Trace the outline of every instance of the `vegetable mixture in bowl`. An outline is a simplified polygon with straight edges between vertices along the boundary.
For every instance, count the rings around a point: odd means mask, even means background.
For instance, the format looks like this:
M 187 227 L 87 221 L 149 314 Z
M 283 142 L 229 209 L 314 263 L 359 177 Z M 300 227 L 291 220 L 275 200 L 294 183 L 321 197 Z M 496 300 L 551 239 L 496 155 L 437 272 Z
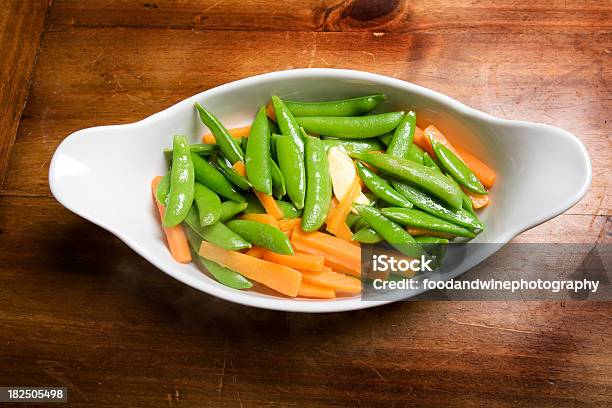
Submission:
M 473 238 L 486 228 L 475 212 L 489 204 L 488 190 L 495 183 L 495 173 L 470 152 L 456 148 L 432 123 L 423 130 L 416 126 L 416 113 L 403 111 L 371 113 L 386 97 L 382 93 L 352 99 L 321 102 L 284 101 L 273 95 L 269 104 L 259 109 L 251 126 L 229 130 L 209 111 L 198 103 L 194 106 L 211 133 L 203 135 L 203 143 L 190 145 L 186 136 L 174 135 L 172 150 L 164 151 L 170 168 L 165 176 L 153 178 L 152 188 L 171 254 L 177 262 L 188 263 L 195 257 L 218 282 L 235 289 L 249 289 L 257 282 L 285 296 L 324 299 L 358 295 L 361 290 L 361 243 L 388 245 L 407 258 L 441 255 L 440 248 L 454 239 L 466 241 Z

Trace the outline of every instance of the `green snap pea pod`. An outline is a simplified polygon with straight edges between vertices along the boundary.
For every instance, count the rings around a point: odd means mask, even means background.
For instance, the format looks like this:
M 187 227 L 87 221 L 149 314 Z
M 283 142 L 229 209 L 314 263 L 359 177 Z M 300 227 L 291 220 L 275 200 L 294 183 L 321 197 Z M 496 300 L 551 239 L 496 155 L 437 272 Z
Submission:
M 386 153 L 401 158 L 407 158 L 407 156 L 413 141 L 416 125 L 416 115 L 414 111 L 410 111 L 404 116 L 395 130 L 392 138 L 388 146 Z
M 466 213 L 462 211 L 454 211 L 450 210 L 431 197 L 417 189 L 409 185 L 399 181 L 394 181 L 393 185 L 397 191 L 404 195 L 414 206 L 426 212 L 441 218 L 452 222 L 467 228 L 475 232 L 484 229 L 484 225 L 482 222 L 475 220 Z
M 379 243 L 383 241 L 383 239 L 373 228 L 369 226 L 365 226 L 352 235 L 352 241 L 357 241 L 363 243 L 370 244 L 374 244 Z
M 279 167 L 285 180 L 287 193 L 290 199 L 298 209 L 303 209 L 306 190 L 306 179 L 303 149 L 299 147 L 291 137 L 286 135 L 279 135 L 277 138 L 276 147 Z
M 353 213 L 349 213 L 347 216 L 346 223 L 348 227 L 352 229 L 356 223 L 360 221 L 361 219 L 361 217 Z
M 196 182 L 194 188 L 194 201 L 198 209 L 200 224 L 201 226 L 205 226 L 213 224 L 219 220 L 221 215 L 221 202 L 217 194 L 202 184 Z
M 467 189 L 477 194 L 489 194 L 480 181 L 467 165 L 452 152 L 452 151 L 442 144 L 432 140 L 433 148 L 442 168 L 456 180 L 456 181 Z
M 193 153 L 191 155 L 195 173 L 195 179 L 200 183 L 222 196 L 236 202 L 244 202 L 245 200 L 230 183 L 224 176 L 222 173 L 201 157 Z
M 351 140 L 343 139 L 331 139 L 323 139 L 322 142 L 327 151 L 330 147 L 336 146 L 343 147 L 347 154 L 359 153 L 363 153 L 373 151 L 380 151 L 384 150 L 384 146 L 376 139 Z
M 266 115 L 265 108 L 262 106 L 259 110 L 251 127 L 249 135 L 245 157 L 245 164 L 247 176 L 254 189 L 267 195 L 272 195 L 272 181 L 270 163 L 270 134 L 268 124 L 268 119 Z
M 394 133 L 393 131 L 384 134 L 378 137 L 378 140 L 382 142 L 385 146 L 388 146 L 390 143 L 393 137 L 393 133 Z
M 415 241 L 416 241 L 422 244 L 448 244 L 449 240 L 445 238 L 426 236 L 417 236 L 419 237 L 414 237 Z
M 302 154 L 304 149 L 303 142 L 303 137 L 299 130 L 299 126 L 295 118 L 291 113 L 282 100 L 275 95 L 274 94 L 271 98 L 276 117 L 276 121 L 282 135 L 289 136 L 301 150 Z
M 199 255 L 199 250 L 202 240 L 198 235 L 189 228 L 185 228 L 185 232 L 189 243 L 193 251 L 196 255 L 195 257 L 214 278 L 222 284 L 235 289 L 248 289 L 253 286 L 251 282 L 243 276 L 232 270 L 224 267 Z
M 275 122 L 268 118 L 268 122 L 271 135 L 272 134 L 279 134 L 280 132 L 280 130 L 276 122 Z
M 397 127 L 404 115 L 403 111 L 398 112 L 391 112 L 373 115 L 353 117 L 324 117 L 320 116 L 312 117 L 296 117 L 297 124 L 302 127 L 309 133 L 315 133 L 320 135 L 350 139 L 357 139 L 377 137 L 393 130 Z
M 224 224 L 221 222 L 217 222 L 214 224 L 202 227 L 199 222 L 199 215 L 196 207 L 193 205 L 184 221 L 188 226 L 204 240 L 224 249 L 237 251 L 250 248 L 251 244 L 242 237 L 230 229 Z
M 414 162 L 421 164 L 424 164 L 424 152 L 420 147 L 413 143 L 410 147 L 406 156 L 407 159 Z
M 472 203 L 472 201 L 468 195 L 462 190 L 461 189 L 462 195 L 462 209 L 471 214 L 471 216 L 475 217 L 476 215 L 473 208 Z M 458 184 L 451 176 L 447 174 L 447 178 L 454 183 L 460 188 Z
M 352 157 L 356 158 L 381 170 L 395 177 L 408 182 L 417 186 L 437 197 L 448 204 L 451 208 L 460 209 L 462 202 L 461 191 L 442 174 L 428 167 L 411 161 L 386 154 L 374 153 L 353 154 Z
M 240 141 L 240 145 L 242 150 L 245 152 L 246 152 L 248 145 L 249 138 L 243 137 L 242 137 Z
M 332 185 L 326 151 L 320 139 L 316 137 L 305 136 L 305 155 L 307 180 L 305 200 L 301 225 L 303 230 L 308 232 L 318 230 L 323 224 L 328 214 L 332 197 Z
M 279 199 L 286 195 L 286 187 L 285 183 L 284 178 L 280 169 L 274 160 L 271 158 L 269 159 L 270 163 L 272 183 L 272 188 L 274 196 Z
M 357 210 L 359 214 L 367 223 L 371 227 L 386 241 L 397 250 L 401 253 L 412 258 L 418 258 L 425 253 L 420 245 L 414 239 L 410 234 L 399 225 L 385 217 L 378 209 L 366 205 L 358 204 L 353 204 L 353 208 Z
M 197 154 L 201 156 L 207 156 L 212 154 L 217 151 L 217 144 L 191 144 L 190 147 L 191 152 Z M 173 149 L 164 149 L 164 153 L 168 161 L 172 160 Z
M 412 207 L 412 204 L 404 196 L 399 193 L 381 177 L 368 168 L 361 162 L 357 161 L 356 165 L 359 176 L 366 186 L 374 195 L 390 204 L 402 207 Z
M 194 197 L 194 167 L 188 142 L 186 137 L 181 135 L 175 135 L 173 139 L 173 150 L 174 150 L 172 163 L 170 188 L 166 202 L 167 203 L 163 223 L 164 227 L 171 227 L 177 225 L 185 219 L 192 205 Z
M 247 207 L 244 211 L 244 213 L 248 214 L 255 213 L 257 214 L 266 213 L 266 211 L 256 196 L 252 194 L 247 194 L 245 197 L 247 203 Z
M 425 251 L 432 255 L 433 259 L 432 265 L 433 269 L 437 269 L 440 265 L 442 260 L 446 253 L 447 245 L 450 241 L 448 239 L 426 236 L 418 236 L 420 237 L 415 237 L 415 241 L 422 245 Z
M 287 236 L 279 229 L 273 226 L 255 221 L 245 220 L 232 220 L 226 225 L 232 230 L 253 244 L 270 250 L 271 251 L 281 254 L 289 255 L 294 253 L 293 248 Z
M 247 178 L 236 172 L 236 170 L 228 165 L 224 158 L 217 156 L 215 161 L 216 167 L 223 175 L 224 177 L 237 187 L 243 190 L 248 190 L 252 187 L 251 183 Z
M 237 203 L 233 201 L 226 201 L 221 204 L 221 213 L 219 221 L 226 222 L 232 219 L 237 215 L 242 212 L 248 207 L 248 203 L 244 202 L 240 203 Z
M 354 231 L 358 231 L 368 226 L 367 222 L 361 217 L 359 217 L 359 220 L 354 224 L 352 228 Z
M 273 160 L 277 160 L 277 156 L 276 147 L 277 137 L 280 135 L 276 133 L 272 133 L 271 135 L 270 142 L 270 147 L 271 157 Z
M 428 153 L 425 152 L 423 156 L 423 164 L 426 166 L 436 170 L 436 171 L 441 172 L 441 170 L 434 160 L 430 157 Z
M 240 146 L 240 142 L 235 140 L 224 125 L 210 112 L 206 110 L 206 109 L 196 101 L 195 106 L 203 123 L 206 125 L 213 135 L 219 148 L 225 157 L 233 164 L 238 161 L 244 161 L 244 154 Z
M 299 218 L 302 214 L 302 211 L 298 209 L 291 203 L 285 201 L 275 200 L 279 208 L 283 213 L 284 217 L 282 218 L 287 219 Z
M 171 170 L 168 170 L 165 174 L 160 181 L 156 190 L 156 197 L 158 202 L 166 206 L 166 201 L 168 193 L 170 188 L 171 178 Z
M 294 116 L 358 116 L 373 110 L 379 103 L 385 100 L 384 93 L 365 96 L 342 100 L 338 100 L 318 102 L 303 102 L 282 100 Z
M 458 236 L 472 238 L 476 235 L 468 229 L 455 224 L 451 222 L 437 217 L 420 210 L 415 209 L 392 207 L 381 209 L 382 214 L 401 225 L 426 229 L 434 231 L 438 231 Z

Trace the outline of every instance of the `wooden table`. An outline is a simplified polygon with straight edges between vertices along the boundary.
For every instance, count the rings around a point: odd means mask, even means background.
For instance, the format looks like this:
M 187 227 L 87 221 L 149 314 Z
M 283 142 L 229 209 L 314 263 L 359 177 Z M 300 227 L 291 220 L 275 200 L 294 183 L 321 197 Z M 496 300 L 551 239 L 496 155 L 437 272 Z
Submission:
M 585 199 L 564 214 L 516 238 L 523 242 L 610 242 L 611 217 L 612 3 L 608 0 L 533 0 L 501 1 L 411 0 L 338 1 L 310 0 L 277 3 L 260 0 L 165 1 L 89 0 L 20 1 L 6 0 L 0 3 L 0 328 L 0 385 L 67 386 L 73 406 L 167 407 L 334 406 L 444 406 L 547 407 L 610 406 L 612 402 L 612 308 L 610 303 L 510 302 L 407 302 L 359 312 L 328 315 L 287 314 L 246 308 L 215 299 L 184 286 L 152 267 L 109 233 L 70 213 L 53 199 L 46 181 L 51 154 L 64 137 L 79 128 L 136 121 L 205 89 L 254 74 L 299 67 L 338 67 L 364 70 L 400 78 L 446 93 L 469 105 L 501 117 L 540 121 L 563 127 L 579 136 L 593 158 L 593 185 Z

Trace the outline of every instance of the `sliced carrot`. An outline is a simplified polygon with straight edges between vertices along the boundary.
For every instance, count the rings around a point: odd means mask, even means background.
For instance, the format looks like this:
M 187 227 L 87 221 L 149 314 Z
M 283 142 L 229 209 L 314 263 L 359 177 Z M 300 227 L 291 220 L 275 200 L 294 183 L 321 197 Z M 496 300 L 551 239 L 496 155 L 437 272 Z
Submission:
M 297 270 L 281 265 L 260 259 L 238 252 L 232 251 L 217 247 L 203 240 L 199 251 L 200 255 L 225 267 L 237 272 L 246 277 L 260 283 L 285 295 L 292 297 L 297 296 L 301 284 L 302 274 Z
M 184 263 L 188 263 L 192 261 L 191 253 L 187 239 L 181 224 L 171 227 L 163 227 L 162 223 L 162 227 L 166 236 L 170 252 L 173 257 L 177 262 Z M 158 176 L 152 180 L 151 186 L 153 197 L 159 212 L 161 220 L 164 218 L 165 208 L 162 204 L 157 201 L 156 194 L 157 187 L 162 177 Z
M 283 218 L 284 214 L 277 204 L 273 197 L 257 191 L 253 190 L 255 194 L 268 214 L 269 214 L 278 220 Z
M 291 219 L 282 219 L 278 221 L 279 227 L 283 232 L 290 231 L 292 231 L 295 227 L 301 223 L 301 218 L 295 218 Z
M 302 271 L 302 284 L 307 283 L 313 284 L 333 289 L 337 292 L 352 294 L 361 293 L 361 280 L 339 273 L 327 270 L 319 272 Z
M 299 226 L 294 229 L 293 234 L 291 239 L 292 243 L 297 250 L 311 254 L 320 255 L 324 256 L 326 265 L 331 266 L 334 270 L 356 276 L 360 276 L 361 272 L 361 252 L 360 248 L 346 241 L 328 234 L 316 231 L 307 233 L 302 231 Z
M 239 174 L 244 177 L 246 177 L 246 170 L 245 163 L 242 161 L 236 161 L 232 166 L 235 171 Z
M 485 207 L 489 204 L 490 200 L 488 195 L 479 195 L 467 190 L 468 189 L 463 189 L 470 199 L 471 199 L 472 203 L 474 209 L 484 208 Z
M 251 248 L 244 254 L 257 258 L 262 259 L 266 250 L 264 249 L 266 248 L 258 247 L 255 246 Z
M 339 203 L 337 208 L 334 209 L 332 217 L 327 221 L 329 221 L 326 227 L 327 231 L 346 241 L 352 241 L 352 232 L 346 223 L 346 219 L 351 210 L 353 201 L 354 201 L 361 191 L 361 185 L 359 177 L 356 176 L 347 192 Z
M 324 258 L 323 256 L 297 252 L 290 255 L 285 255 L 279 254 L 266 250 L 262 259 L 279 264 L 288 266 L 299 270 L 322 271 L 324 267 Z
M 278 220 L 269 214 L 258 214 L 253 213 L 249 214 L 244 214 L 241 218 L 245 220 L 255 221 L 261 223 L 266 224 L 279 228 L 279 224 Z
M 235 138 L 239 138 L 248 137 L 250 132 L 251 126 L 242 127 L 229 129 L 228 128 L 229 133 Z M 210 133 L 202 135 L 202 139 L 203 143 L 208 144 L 216 144 L 216 140 L 214 136 Z
M 332 299 L 336 297 L 335 292 L 333 289 L 309 283 L 302 282 L 299 289 L 298 294 L 299 297 L 317 298 L 324 299 Z
M 408 227 L 407 230 L 408 233 L 413 236 L 433 236 L 441 238 L 453 238 L 456 236 L 455 235 L 443 232 L 431 230 L 423 228 L 413 227 Z
M 269 118 L 274 121 L 276 121 L 275 111 L 271 100 L 266 106 L 266 113 L 268 117 Z
M 468 166 L 487 189 L 492 187 L 494 185 L 496 178 L 496 174 L 492 169 L 479 159 L 470 152 L 460 148 L 456 148 L 457 153 L 464 163 Z
M 428 140 L 423 131 L 423 130 L 416 126 L 413 141 L 417 146 L 426 151 L 431 155 L 433 152 L 431 145 Z

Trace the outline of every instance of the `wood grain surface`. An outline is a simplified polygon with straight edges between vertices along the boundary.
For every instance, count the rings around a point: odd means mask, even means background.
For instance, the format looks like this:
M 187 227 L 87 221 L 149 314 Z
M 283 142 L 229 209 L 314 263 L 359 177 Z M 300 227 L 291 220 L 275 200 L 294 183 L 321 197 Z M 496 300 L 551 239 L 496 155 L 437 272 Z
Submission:
M 0 2 L 0 319 L 0 385 L 68 386 L 71 405 L 89 407 L 201 407 L 301 406 L 604 407 L 612 405 L 612 310 L 610 302 L 406 302 L 358 312 L 324 315 L 289 314 L 247 308 L 212 298 L 174 281 L 142 259 L 111 234 L 70 213 L 52 198 L 47 182 L 49 160 L 58 144 L 71 132 L 85 127 L 134 122 L 203 90 L 244 77 L 270 71 L 302 67 L 338 67 L 365 70 L 407 80 L 445 93 L 467 104 L 501 117 L 550 123 L 575 133 L 587 147 L 593 163 L 593 186 L 583 200 L 566 213 L 517 237 L 514 242 L 552 242 L 611 243 L 612 233 L 610 113 L 612 109 L 612 4 L 608 1 L 409 1 L 385 0 L 268 2 L 263 0 L 223 1 L 54 1 L 47 9 L 47 2 L 14 0 Z

